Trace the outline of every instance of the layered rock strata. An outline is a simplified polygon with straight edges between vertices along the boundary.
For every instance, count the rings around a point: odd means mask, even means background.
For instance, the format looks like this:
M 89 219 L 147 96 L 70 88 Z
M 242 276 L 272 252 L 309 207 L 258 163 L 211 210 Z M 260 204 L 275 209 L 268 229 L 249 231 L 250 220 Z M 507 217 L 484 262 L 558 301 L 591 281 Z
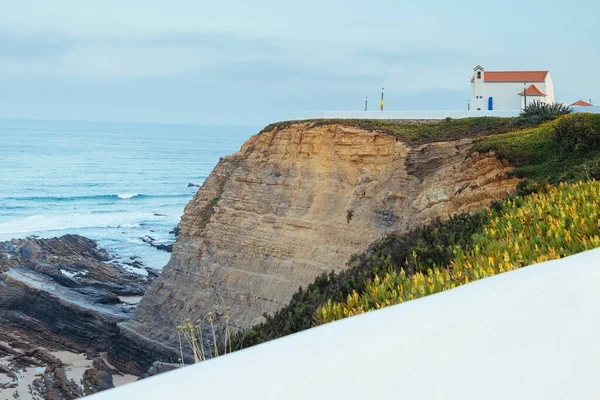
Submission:
M 26 393 L 35 393 L 44 398 L 74 398 L 93 391 L 103 390 L 112 384 L 112 378 L 107 377 L 120 372 L 103 368 L 99 359 L 94 366 L 90 363 L 84 384 L 64 378 L 66 365 L 54 355 L 65 353 L 76 355 L 86 352 L 95 356 L 98 352 L 107 350 L 118 335 L 117 323 L 125 321 L 131 317 L 137 303 L 156 274 L 151 271 L 122 264 L 91 240 L 75 235 L 66 235 L 59 238 L 49 239 L 29 238 L 0 242 L 0 389 L 22 396 Z M 37 380 L 22 387 L 25 381 L 33 378 Z M 83 390 L 80 384 L 89 389 Z
M 477 209 L 514 192 L 518 180 L 505 174 L 512 168 L 488 154 L 469 154 L 471 139 L 432 143 L 411 147 L 389 135 L 335 124 L 315 127 L 307 123 L 264 132 L 249 139 L 236 154 L 222 159 L 185 209 L 170 262 L 142 299 L 134 318 L 120 325 L 121 335 L 111 354 L 112 362 L 141 373 L 155 359 L 174 361 L 179 355 L 175 326 L 187 319 L 205 318 L 210 312 L 220 327 L 225 307 L 230 306 L 233 329 L 246 328 L 261 321 L 263 313 L 273 313 L 288 302 L 295 291 L 313 281 L 321 273 L 346 268 L 346 263 L 352 254 L 361 252 L 373 241 L 393 230 L 406 231 L 434 219 Z

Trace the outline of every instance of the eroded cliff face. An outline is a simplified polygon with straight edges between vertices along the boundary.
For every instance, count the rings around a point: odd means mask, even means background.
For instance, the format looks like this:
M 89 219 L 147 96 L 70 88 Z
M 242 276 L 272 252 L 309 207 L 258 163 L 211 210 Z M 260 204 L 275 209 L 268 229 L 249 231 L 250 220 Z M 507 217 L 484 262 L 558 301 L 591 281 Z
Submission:
M 511 168 L 490 155 L 468 154 L 471 140 L 431 143 L 412 148 L 388 135 L 339 125 L 330 125 L 311 128 L 309 124 L 298 124 L 279 131 L 264 132 L 249 139 L 236 154 L 223 158 L 186 208 L 170 262 L 145 295 L 133 319 L 121 324 L 121 340 L 113 352 L 113 360 L 121 366 L 140 371 L 152 359 L 178 356 L 175 327 L 189 317 L 194 320 L 212 312 L 217 320 L 228 305 L 231 310 L 231 322 L 236 329 L 246 328 L 261 321 L 263 313 L 273 313 L 287 303 L 298 288 L 312 282 L 316 276 L 324 272 L 344 269 L 351 255 L 363 251 L 370 243 L 393 230 L 405 231 L 436 218 L 473 210 L 513 193 L 518 181 L 505 175 Z

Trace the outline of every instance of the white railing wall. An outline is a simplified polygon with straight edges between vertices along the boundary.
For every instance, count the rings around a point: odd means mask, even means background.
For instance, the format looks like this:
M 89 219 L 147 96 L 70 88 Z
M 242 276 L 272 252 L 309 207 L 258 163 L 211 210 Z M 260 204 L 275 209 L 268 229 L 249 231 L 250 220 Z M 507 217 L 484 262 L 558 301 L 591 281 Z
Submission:
M 589 113 L 600 114 L 600 106 L 592 106 L 590 107 L 572 107 L 570 108 L 574 111 L 572 112 L 585 112 Z
M 403 110 L 401 111 L 328 111 L 296 112 L 287 114 L 284 120 L 288 121 L 295 120 L 324 119 L 374 119 L 397 120 L 440 120 L 448 118 L 452 118 L 456 119 L 488 116 L 493 117 L 517 117 L 521 111 L 517 110 L 474 111 L 460 110 Z M 573 112 L 588 112 L 600 114 L 600 106 L 595 106 L 591 107 L 572 107 Z

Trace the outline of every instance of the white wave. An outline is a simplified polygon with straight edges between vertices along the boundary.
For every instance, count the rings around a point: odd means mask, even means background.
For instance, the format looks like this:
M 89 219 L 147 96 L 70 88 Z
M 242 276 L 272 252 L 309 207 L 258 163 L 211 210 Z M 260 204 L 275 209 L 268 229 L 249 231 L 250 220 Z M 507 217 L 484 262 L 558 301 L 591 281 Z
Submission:
M 142 226 L 138 223 L 130 223 L 132 224 L 125 223 L 127 224 L 122 224 L 115 226 L 109 226 L 107 227 L 114 228 L 138 228 Z
M 140 194 L 130 193 L 124 193 L 122 194 L 117 194 L 117 197 L 121 199 L 128 199 L 133 198 L 139 195 Z
M 95 228 L 135 228 L 140 227 L 142 222 L 149 221 L 165 220 L 161 217 L 157 217 L 151 212 L 130 212 L 120 213 L 109 213 L 96 214 L 88 213 L 77 213 L 61 215 L 37 215 L 26 217 L 11 219 L 0 222 L 0 240 L 6 240 L 15 237 L 21 237 L 28 234 L 34 234 L 51 231 L 58 231 L 70 229 Z

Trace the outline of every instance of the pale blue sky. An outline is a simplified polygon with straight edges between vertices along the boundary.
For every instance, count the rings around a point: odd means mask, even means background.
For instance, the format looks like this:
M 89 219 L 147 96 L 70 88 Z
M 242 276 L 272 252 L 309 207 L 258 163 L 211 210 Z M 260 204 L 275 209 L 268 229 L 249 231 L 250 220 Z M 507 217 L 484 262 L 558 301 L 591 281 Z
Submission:
M 570 4 L 564 1 L 451 1 L 433 0 L 416 2 L 371 0 L 320 1 L 252 0 L 207 1 L 95 0 L 16 1 L 0 0 L 0 118 L 23 118 L 264 125 L 293 111 L 362 109 L 366 94 L 375 109 L 382 85 L 386 87 L 386 109 L 465 109 L 469 94 L 469 81 L 473 67 L 479 63 L 489 70 L 550 69 L 555 82 L 557 102 L 593 98 L 600 104 L 600 30 L 597 24 L 600 6 L 597 1 L 583 0 Z

